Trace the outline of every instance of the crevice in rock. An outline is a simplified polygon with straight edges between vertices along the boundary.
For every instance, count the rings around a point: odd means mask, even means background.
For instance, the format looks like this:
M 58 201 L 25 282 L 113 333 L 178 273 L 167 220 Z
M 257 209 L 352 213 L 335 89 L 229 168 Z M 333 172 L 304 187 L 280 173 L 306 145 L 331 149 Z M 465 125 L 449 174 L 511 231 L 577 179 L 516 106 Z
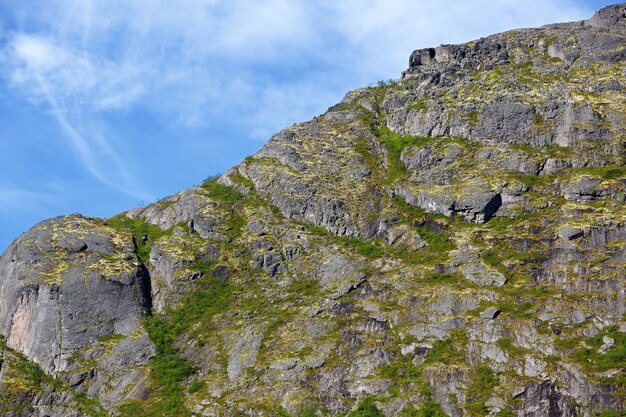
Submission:
M 136 286 L 141 303 L 144 310 L 144 314 L 148 316 L 152 314 L 152 296 L 151 279 L 150 274 L 148 270 L 144 264 L 140 260 L 139 272 L 137 276 Z
M 498 194 L 493 197 L 485 207 L 484 210 L 484 221 L 485 223 L 489 221 L 494 215 L 502 205 L 502 199 L 501 194 Z
M 139 246 L 137 240 L 133 235 L 132 240 L 134 248 L 134 252 L 139 262 L 139 270 L 137 274 L 135 283 L 137 294 L 141 304 L 141 306 L 144 310 L 143 313 L 146 317 L 152 315 L 152 308 L 153 304 L 152 293 L 151 277 L 148 269 L 138 254 Z M 144 240 L 141 244 L 145 244 Z

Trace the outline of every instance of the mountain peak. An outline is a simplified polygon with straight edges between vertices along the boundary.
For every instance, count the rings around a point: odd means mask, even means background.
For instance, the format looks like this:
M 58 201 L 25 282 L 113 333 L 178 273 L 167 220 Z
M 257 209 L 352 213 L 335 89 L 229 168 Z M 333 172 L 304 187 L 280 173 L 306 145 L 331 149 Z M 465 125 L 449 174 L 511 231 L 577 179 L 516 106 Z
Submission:
M 585 22 L 587 25 L 600 28 L 614 28 L 614 27 L 623 29 L 626 25 L 626 3 L 621 3 L 613 5 L 604 8 L 595 13 L 593 17 Z

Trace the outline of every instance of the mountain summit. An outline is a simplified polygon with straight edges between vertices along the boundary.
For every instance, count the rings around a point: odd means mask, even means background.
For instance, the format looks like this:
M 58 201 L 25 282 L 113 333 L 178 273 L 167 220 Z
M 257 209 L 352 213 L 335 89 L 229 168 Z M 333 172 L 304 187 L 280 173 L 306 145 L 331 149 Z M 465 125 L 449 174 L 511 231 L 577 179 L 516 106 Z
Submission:
M 313 120 L 287 128 L 273 137 L 260 151 L 219 177 L 147 206 L 104 220 L 75 214 L 44 221 L 16 239 L 0 259 L 0 414 L 4 416 L 388 416 L 617 416 L 626 414 L 626 2 L 599 10 L 590 20 L 507 32 L 463 44 L 414 50 L 400 79 L 349 92 L 341 102 Z

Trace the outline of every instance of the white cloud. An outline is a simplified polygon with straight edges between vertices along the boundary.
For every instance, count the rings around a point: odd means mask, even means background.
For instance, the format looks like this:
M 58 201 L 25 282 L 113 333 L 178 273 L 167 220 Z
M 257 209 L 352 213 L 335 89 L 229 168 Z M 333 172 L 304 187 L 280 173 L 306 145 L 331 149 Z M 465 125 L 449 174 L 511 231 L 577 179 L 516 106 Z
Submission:
M 8 52 L 12 67 L 11 79 L 14 85 L 22 89 L 31 100 L 48 99 L 50 94 L 57 100 L 65 100 L 78 101 L 80 105 L 98 109 L 108 109 L 127 106 L 140 99 L 143 86 L 142 78 L 146 71 L 132 62 L 114 62 L 105 57 L 79 51 L 75 47 L 51 36 L 32 35 L 17 33 L 9 43 Z

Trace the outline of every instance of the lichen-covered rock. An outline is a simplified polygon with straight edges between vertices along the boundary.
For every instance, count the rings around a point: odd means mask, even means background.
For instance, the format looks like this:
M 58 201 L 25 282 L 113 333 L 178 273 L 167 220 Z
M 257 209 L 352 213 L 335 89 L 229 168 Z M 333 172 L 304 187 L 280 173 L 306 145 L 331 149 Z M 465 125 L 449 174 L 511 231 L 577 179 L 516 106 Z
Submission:
M 419 49 L 411 55 L 408 69 L 399 81 L 353 91 L 323 115 L 280 131 L 258 153 L 216 178 L 155 203 L 106 220 L 69 216 L 45 221 L 15 241 L 0 260 L 0 333 L 7 338 L 0 345 L 0 414 L 13 416 L 154 415 L 248 416 L 349 415 L 475 415 L 568 416 L 620 415 L 625 412 L 626 280 L 626 167 L 625 4 L 603 8 L 591 20 L 507 32 L 465 44 Z
M 154 354 L 152 344 L 144 337 L 135 337 L 142 333 L 142 317 L 148 314 L 151 302 L 149 277 L 134 253 L 135 247 L 130 237 L 109 229 L 99 220 L 73 215 L 42 222 L 16 240 L 0 259 L 0 275 L 3 279 L 0 288 L 0 330 L 5 337 L 7 346 L 25 355 L 48 373 L 72 382 L 74 386 L 87 386 L 88 381 L 97 377 L 101 384 L 111 384 L 116 372 L 125 373 L 132 367 L 146 364 Z M 100 353 L 89 376 L 77 378 L 84 365 L 85 354 L 111 336 L 120 341 L 112 353 Z M 128 387 L 128 383 L 114 386 L 112 391 L 119 391 Z M 107 360 L 121 362 L 116 369 Z M 142 371 L 139 380 L 145 381 L 147 375 Z M 90 386 L 93 395 L 99 393 Z

